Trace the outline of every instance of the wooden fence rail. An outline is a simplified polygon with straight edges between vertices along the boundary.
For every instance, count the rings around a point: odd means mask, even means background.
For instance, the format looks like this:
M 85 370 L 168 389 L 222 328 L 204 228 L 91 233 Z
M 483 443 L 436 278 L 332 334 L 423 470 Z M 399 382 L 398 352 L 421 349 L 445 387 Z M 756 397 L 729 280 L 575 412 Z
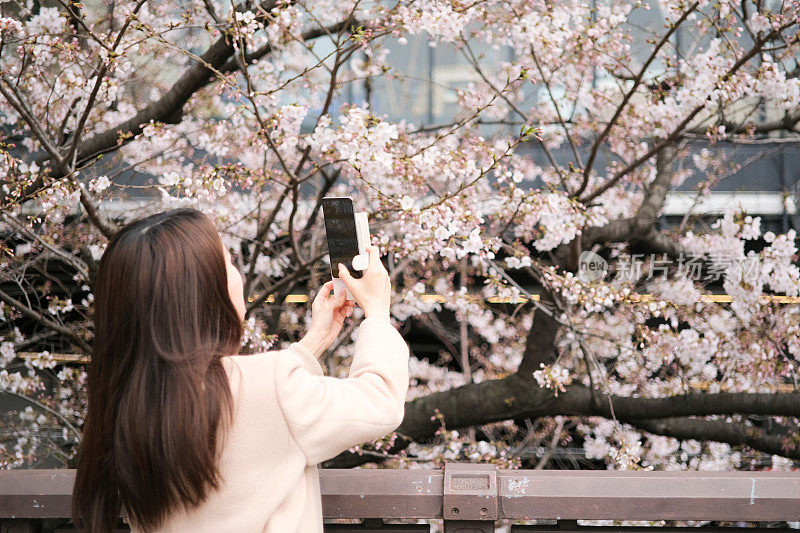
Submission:
M 800 472 L 721 472 L 498 470 L 491 464 L 447 463 L 443 469 L 418 469 L 406 470 L 372 469 L 320 469 L 323 514 L 326 519 L 360 519 L 360 524 L 326 524 L 326 531 L 394 532 L 431 531 L 428 524 L 387 524 L 386 520 L 403 519 L 443 520 L 446 533 L 493 533 L 499 519 L 520 522 L 509 527 L 511 532 L 625 532 L 648 531 L 641 527 L 597 527 L 576 525 L 578 519 L 654 521 L 658 520 L 744 522 L 751 526 L 764 527 L 766 522 L 787 528 L 800 522 Z M 74 475 L 72 470 L 0 470 L 0 533 L 53 533 L 70 531 L 67 520 Z M 686 531 L 690 528 L 659 528 L 658 533 Z M 703 527 L 703 531 L 725 531 L 739 528 Z M 555 521 L 549 525 L 536 522 Z

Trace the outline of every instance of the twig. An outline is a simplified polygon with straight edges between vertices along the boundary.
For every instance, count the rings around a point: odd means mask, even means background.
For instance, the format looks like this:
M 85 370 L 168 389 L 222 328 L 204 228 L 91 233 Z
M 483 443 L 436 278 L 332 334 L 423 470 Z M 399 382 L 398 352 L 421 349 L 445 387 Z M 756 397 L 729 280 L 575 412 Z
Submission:
M 45 317 L 28 306 L 4 292 L 0 289 L 0 299 L 17 310 L 24 315 L 35 320 L 44 326 L 49 328 L 71 339 L 83 350 L 87 353 L 91 353 L 92 349 L 85 339 L 72 330 L 53 321 Z

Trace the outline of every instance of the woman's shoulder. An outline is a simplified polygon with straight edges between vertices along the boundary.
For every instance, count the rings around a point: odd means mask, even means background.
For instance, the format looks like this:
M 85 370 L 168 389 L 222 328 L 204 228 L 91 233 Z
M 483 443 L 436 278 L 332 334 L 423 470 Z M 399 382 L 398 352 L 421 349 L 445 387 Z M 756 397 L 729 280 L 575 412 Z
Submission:
M 308 349 L 297 343 L 293 343 L 282 349 L 249 354 L 240 354 L 223 357 L 223 363 L 228 368 L 237 367 L 242 370 L 248 372 L 268 369 L 274 372 L 283 370 L 287 372 L 296 367 L 303 367 L 312 374 L 323 375 L 323 370 L 318 360 Z
M 247 354 L 238 354 L 221 357 L 222 364 L 228 377 L 231 390 L 234 396 L 238 398 L 264 399 L 265 395 L 270 398 L 274 393 L 274 389 L 280 383 L 285 381 L 294 372 L 301 369 L 318 376 L 324 376 L 320 363 L 310 353 L 306 354 L 291 345 L 284 349 Z
M 242 398 L 246 397 L 250 398 L 260 397 L 269 392 L 276 380 L 276 361 L 282 357 L 282 350 L 255 353 L 230 355 L 221 357 L 221 363 L 226 373 L 234 396 Z
M 223 356 L 221 360 L 224 366 L 229 369 L 235 367 L 243 368 L 250 367 L 261 367 L 274 365 L 276 358 L 281 356 L 281 352 L 285 350 L 272 350 L 268 351 L 246 354 L 238 354 Z

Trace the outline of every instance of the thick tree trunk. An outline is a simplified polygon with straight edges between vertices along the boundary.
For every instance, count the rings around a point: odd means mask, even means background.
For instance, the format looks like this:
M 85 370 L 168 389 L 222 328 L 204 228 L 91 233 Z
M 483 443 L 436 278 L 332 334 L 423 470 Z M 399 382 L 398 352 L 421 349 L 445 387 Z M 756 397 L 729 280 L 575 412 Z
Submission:
M 590 390 L 582 385 L 570 385 L 556 397 L 553 390 L 540 387 L 533 378 L 516 373 L 504 378 L 475 383 L 432 394 L 407 403 L 404 420 L 398 431 L 414 439 L 430 436 L 438 429 L 437 420 L 430 420 L 437 408 L 442 415 L 449 430 L 517 418 L 565 415 L 599 416 L 611 418 L 610 402 L 617 418 L 622 421 L 676 417 L 741 414 L 746 415 L 800 416 L 800 393 L 693 393 L 661 398 L 645 398 L 602 395 L 598 390 L 599 405 L 593 408 Z
M 739 424 L 722 420 L 708 420 L 687 418 L 691 416 L 726 415 L 747 415 L 800 416 L 800 393 L 693 393 L 661 398 L 641 398 L 599 395 L 599 407 L 593 407 L 590 390 L 582 385 L 570 385 L 556 397 L 554 391 L 540 387 L 532 377 L 515 373 L 504 378 L 469 384 L 446 391 L 438 392 L 406 403 L 404 420 L 397 431 L 402 437 L 390 452 L 397 453 L 412 441 L 432 437 L 441 425 L 434 415 L 437 408 L 448 430 L 458 429 L 511 419 L 546 417 L 558 415 L 598 416 L 612 418 L 609 403 L 613 404 L 614 415 L 619 420 L 651 433 L 685 439 L 726 442 L 732 445 L 746 445 L 762 452 L 800 459 L 800 446 L 795 442 L 786 442 L 778 435 L 765 434 L 756 428 L 745 428 Z M 378 460 L 380 455 L 362 455 L 346 452 L 323 464 L 327 467 L 344 468 Z

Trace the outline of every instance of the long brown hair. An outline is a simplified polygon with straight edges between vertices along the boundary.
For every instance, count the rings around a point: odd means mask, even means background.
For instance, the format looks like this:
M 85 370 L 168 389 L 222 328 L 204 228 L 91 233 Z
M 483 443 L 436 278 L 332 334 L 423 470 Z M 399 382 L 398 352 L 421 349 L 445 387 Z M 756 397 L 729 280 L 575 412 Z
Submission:
M 113 237 L 100 261 L 94 289 L 95 323 L 93 353 L 88 372 L 88 404 L 72 500 L 72 519 L 76 526 L 94 533 L 111 531 L 118 522 L 122 507 L 136 525 L 146 531 L 159 526 L 171 509 L 196 507 L 220 481 L 217 460 L 219 431 L 223 433 L 232 414 L 232 397 L 221 357 L 239 352 L 243 326 L 228 292 L 225 258 L 217 229 L 207 216 L 192 208 L 180 208 L 130 222 Z

